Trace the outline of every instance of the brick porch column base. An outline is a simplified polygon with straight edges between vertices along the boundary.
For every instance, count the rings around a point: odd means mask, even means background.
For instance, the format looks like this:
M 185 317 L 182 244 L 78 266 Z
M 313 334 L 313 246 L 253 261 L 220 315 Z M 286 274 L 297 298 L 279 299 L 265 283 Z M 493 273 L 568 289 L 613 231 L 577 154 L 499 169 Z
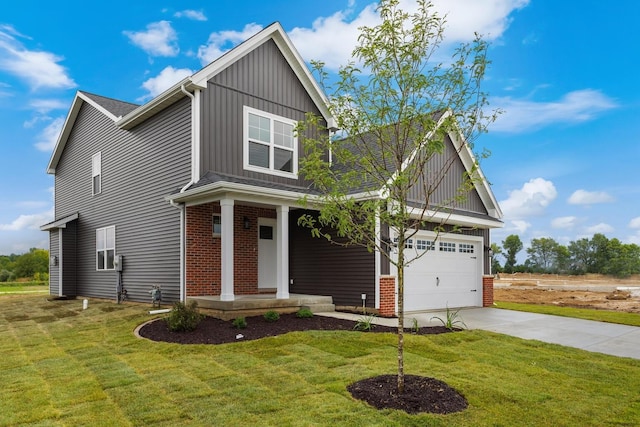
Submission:
M 489 307 L 493 306 L 494 300 L 493 292 L 494 286 L 494 277 L 491 275 L 483 275 L 482 281 L 483 287 L 483 307 Z
M 396 301 L 395 294 L 396 290 L 395 281 L 395 276 L 383 275 L 380 278 L 380 300 L 379 315 L 383 317 L 394 317 L 396 314 Z

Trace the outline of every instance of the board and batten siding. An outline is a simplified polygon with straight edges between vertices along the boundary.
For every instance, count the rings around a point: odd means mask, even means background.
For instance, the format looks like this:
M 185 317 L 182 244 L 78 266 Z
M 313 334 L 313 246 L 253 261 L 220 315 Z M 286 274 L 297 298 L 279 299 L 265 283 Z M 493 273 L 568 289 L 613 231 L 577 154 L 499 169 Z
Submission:
M 316 238 L 312 236 L 310 230 L 297 224 L 298 218 L 304 213 L 314 213 L 310 211 L 294 210 L 290 213 L 289 233 L 290 237 L 290 266 L 289 277 L 293 281 L 289 291 L 293 293 L 319 295 L 331 295 L 336 306 L 362 306 L 361 294 L 367 294 L 366 306 L 371 308 L 375 307 L 375 264 L 374 253 L 367 251 L 364 247 L 353 245 L 345 247 L 333 244 L 324 238 Z
M 108 118 L 86 103 L 81 108 L 56 170 L 55 181 L 56 219 L 78 212 L 77 229 L 76 287 L 78 295 L 105 298 L 115 298 L 117 273 L 113 271 L 96 271 L 96 229 L 115 225 L 116 253 L 124 257 L 123 283 L 131 300 L 148 301 L 152 284 L 161 285 L 165 302 L 178 300 L 180 295 L 180 212 L 163 198 L 190 180 L 190 152 L 191 142 L 190 115 L 191 105 L 189 99 L 185 98 L 130 130 L 121 130 Z M 101 151 L 102 192 L 92 196 L 91 157 Z
M 445 138 L 445 148 L 442 154 L 435 154 L 426 164 L 424 173 L 424 177 L 427 181 L 427 187 L 432 186 L 439 180 L 442 172 L 446 167 L 447 162 L 452 161 L 452 163 L 445 175 L 445 178 L 432 189 L 429 198 L 429 206 L 439 206 L 472 212 L 482 214 L 487 214 L 487 211 L 476 189 L 466 192 L 464 201 L 453 200 L 462 190 L 464 182 L 464 176 L 467 172 L 448 135 Z M 426 196 L 424 188 L 424 183 L 422 180 L 410 189 L 408 197 L 408 201 L 424 204 Z
M 210 171 L 285 184 L 304 185 L 303 180 L 243 170 L 243 105 L 297 121 L 304 120 L 307 112 L 321 115 L 314 103 L 273 41 L 269 40 L 211 79 L 202 96 L 202 125 L 201 168 L 202 174 Z M 302 148 L 299 140 L 298 145 L 298 155 L 302 155 Z

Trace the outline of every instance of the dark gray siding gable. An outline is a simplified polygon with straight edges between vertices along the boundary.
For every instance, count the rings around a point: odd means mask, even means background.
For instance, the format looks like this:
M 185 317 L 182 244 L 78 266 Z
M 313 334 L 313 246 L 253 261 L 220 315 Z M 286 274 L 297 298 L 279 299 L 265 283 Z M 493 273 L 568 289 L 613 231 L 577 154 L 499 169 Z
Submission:
M 163 287 L 163 298 L 176 301 L 179 297 L 180 269 L 180 218 L 179 211 L 163 199 L 188 181 L 190 176 L 190 102 L 187 97 L 131 130 L 121 130 L 109 119 L 86 103 L 81 108 L 57 168 L 55 177 L 56 219 L 78 211 L 76 278 L 78 295 L 108 298 L 116 298 L 116 271 L 96 271 L 96 229 L 111 226 L 116 228 L 116 253 L 124 256 L 123 282 L 131 298 L 137 300 L 148 300 L 151 285 L 158 284 Z M 91 173 L 91 156 L 101 151 L 102 165 L 102 193 L 92 196 Z
M 320 116 L 319 111 L 274 42 L 269 40 L 226 69 L 209 81 L 207 89 L 203 91 L 202 108 L 203 119 L 202 124 L 201 170 L 203 174 L 210 171 L 286 184 L 303 185 L 303 181 L 250 171 L 243 170 L 243 105 L 293 120 L 300 121 L 305 119 L 305 113 L 310 112 Z M 299 156 L 302 150 L 299 146 L 298 150 Z
M 426 186 L 427 188 L 431 187 L 429 198 L 429 205 L 450 208 L 483 214 L 487 214 L 486 208 L 475 188 L 466 192 L 464 200 L 452 200 L 459 194 L 463 187 L 466 171 L 465 167 L 456 151 L 450 138 L 447 135 L 443 153 L 432 157 L 426 166 L 424 176 L 427 181 Z M 409 201 L 424 204 L 426 195 L 424 182 L 420 182 L 410 190 Z M 438 183 L 439 178 L 444 170 L 446 171 L 445 178 Z M 446 170 L 446 165 L 451 160 L 450 168 Z

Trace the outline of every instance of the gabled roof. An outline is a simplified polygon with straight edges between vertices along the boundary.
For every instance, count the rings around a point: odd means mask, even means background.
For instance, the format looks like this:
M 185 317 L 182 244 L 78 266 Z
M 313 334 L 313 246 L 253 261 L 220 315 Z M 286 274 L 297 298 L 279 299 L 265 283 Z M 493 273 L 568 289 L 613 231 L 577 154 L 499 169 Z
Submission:
M 245 41 L 224 54 L 193 75 L 185 78 L 153 99 L 141 106 L 84 92 L 77 92 L 55 147 L 47 169 L 47 173 L 54 173 L 63 151 L 76 118 L 83 103 L 87 102 L 114 122 L 120 129 L 130 129 L 187 96 L 186 92 L 207 87 L 207 81 L 230 66 L 250 52 L 269 40 L 273 40 L 329 125 L 333 127 L 333 122 L 327 106 L 327 99 L 309 70 L 304 61 L 295 48 L 280 23 L 275 22 Z
M 86 92 L 78 91 L 75 96 L 55 146 L 47 169 L 47 173 L 53 174 L 63 152 L 77 116 L 83 104 L 87 103 L 115 122 L 124 114 L 138 107 L 134 104 L 100 96 Z
M 184 90 L 203 89 L 207 87 L 207 81 L 212 78 L 267 41 L 273 40 L 312 99 L 324 118 L 332 125 L 331 116 L 328 109 L 326 97 L 279 22 L 275 22 L 224 54 L 193 75 L 182 80 L 146 104 L 131 112 L 118 121 L 118 126 L 125 129 L 129 129 L 177 101 L 185 96 Z
M 448 134 L 461 161 L 466 171 L 473 174 L 475 188 L 490 217 L 500 220 L 503 216 L 502 212 L 488 182 L 479 167 L 475 167 L 477 163 L 476 158 L 469 145 L 464 140 L 459 130 L 457 131 L 449 131 Z M 369 183 L 363 182 L 360 187 L 351 189 L 349 193 L 353 196 L 358 198 L 377 197 L 383 197 L 386 188 L 377 188 L 374 183 Z M 452 115 L 452 111 L 448 110 L 432 114 L 433 118 L 436 122 L 436 128 L 442 125 L 446 119 Z M 372 142 L 368 146 L 368 150 L 375 150 L 380 147 L 375 141 L 375 137 L 371 134 L 363 134 L 361 137 L 365 143 Z M 404 169 L 414 160 L 421 147 L 417 147 L 404 161 L 402 167 Z M 382 164 L 382 153 L 377 153 L 374 151 L 370 151 L 366 154 L 378 157 L 379 163 Z M 334 164 L 332 167 L 339 173 L 346 168 L 344 165 Z M 389 173 L 394 173 L 394 166 L 390 164 L 386 166 Z M 428 141 L 435 129 L 425 137 Z

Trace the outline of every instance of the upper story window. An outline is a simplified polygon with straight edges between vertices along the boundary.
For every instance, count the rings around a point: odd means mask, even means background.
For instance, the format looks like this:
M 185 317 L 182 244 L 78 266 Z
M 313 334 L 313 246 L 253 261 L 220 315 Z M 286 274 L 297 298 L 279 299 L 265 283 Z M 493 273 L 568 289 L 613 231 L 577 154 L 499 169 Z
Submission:
M 92 195 L 101 194 L 101 151 L 92 156 Z
M 96 266 L 97 270 L 114 270 L 115 244 L 115 226 L 109 226 L 111 227 L 100 228 L 96 230 Z
M 298 149 L 297 138 L 294 131 L 297 123 L 293 120 L 271 114 L 245 106 L 244 111 L 244 138 L 243 145 L 244 169 L 294 178 L 297 178 L 298 160 Z

